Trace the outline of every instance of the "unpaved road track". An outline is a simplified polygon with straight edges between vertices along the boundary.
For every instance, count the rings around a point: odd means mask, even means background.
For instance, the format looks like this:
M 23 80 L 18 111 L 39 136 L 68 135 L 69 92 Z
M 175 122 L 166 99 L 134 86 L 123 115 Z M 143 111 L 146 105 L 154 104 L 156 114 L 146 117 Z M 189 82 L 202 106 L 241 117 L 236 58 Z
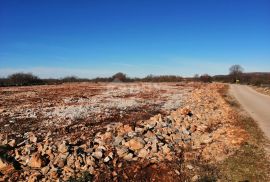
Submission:
M 230 92 L 239 102 L 246 111 L 250 114 L 253 119 L 257 121 L 260 127 L 267 137 L 270 139 L 270 96 L 264 95 L 255 91 L 255 90 L 245 85 L 230 85 Z

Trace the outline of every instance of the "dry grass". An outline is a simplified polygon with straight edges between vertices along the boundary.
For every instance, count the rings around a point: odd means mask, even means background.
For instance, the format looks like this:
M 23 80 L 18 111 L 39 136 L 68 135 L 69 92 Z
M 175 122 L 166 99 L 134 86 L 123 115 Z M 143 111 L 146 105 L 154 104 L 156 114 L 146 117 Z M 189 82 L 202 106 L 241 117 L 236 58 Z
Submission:
M 252 88 L 261 93 L 266 95 L 270 96 L 270 87 L 264 87 L 256 86 L 252 86 Z

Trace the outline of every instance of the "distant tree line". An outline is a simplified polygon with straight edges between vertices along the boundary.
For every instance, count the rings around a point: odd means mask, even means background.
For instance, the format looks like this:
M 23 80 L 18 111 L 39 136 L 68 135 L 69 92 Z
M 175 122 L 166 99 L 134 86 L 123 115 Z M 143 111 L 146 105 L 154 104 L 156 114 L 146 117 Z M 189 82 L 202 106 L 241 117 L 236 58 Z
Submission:
M 183 78 L 179 76 L 171 75 L 163 75 L 159 76 L 149 75 L 143 78 L 131 78 L 126 75 L 126 74 L 119 72 L 110 77 L 99 77 L 92 79 L 83 78 L 79 78 L 75 76 L 70 76 L 59 79 L 49 78 L 51 79 L 42 79 L 36 76 L 31 73 L 17 73 L 10 75 L 6 78 L 0 78 L 0 86 L 20 86 L 39 85 L 43 85 L 48 84 L 46 85 L 58 84 L 74 82 L 96 82 L 94 83 L 101 82 L 153 82 L 176 82 L 183 81 Z
M 59 79 L 42 79 L 36 76 L 31 73 L 15 73 L 5 78 L 0 78 L 0 86 L 26 86 L 31 85 L 58 84 L 74 82 L 96 82 L 94 83 L 103 82 L 172 82 L 189 81 L 204 82 L 206 83 L 215 81 L 216 82 L 220 82 L 233 83 L 237 82 L 246 84 L 259 85 L 270 85 L 270 72 L 266 73 L 259 72 L 257 73 L 244 73 L 243 71 L 244 69 L 239 65 L 234 65 L 230 67 L 228 75 L 219 75 L 211 76 L 207 74 L 199 75 L 197 74 L 192 77 L 188 78 L 184 78 L 180 76 L 170 75 L 159 75 L 157 76 L 153 75 L 149 75 L 143 78 L 130 78 L 125 74 L 121 72 L 117 73 L 110 77 L 99 77 L 92 79 L 83 78 L 79 78 L 75 76 L 70 76 Z
M 270 73 L 267 73 L 255 72 L 253 73 L 242 73 L 237 79 L 232 75 L 219 75 L 213 76 L 213 80 L 218 82 L 233 83 L 237 82 L 237 80 L 238 80 L 240 84 L 247 84 L 260 86 L 261 85 L 270 85 Z
M 239 65 L 234 65 L 229 68 L 229 74 L 227 75 L 219 75 L 213 76 L 213 80 L 215 81 L 231 83 L 240 83 L 254 85 L 258 85 L 256 86 L 263 85 L 270 85 L 270 72 L 258 72 L 244 73 L 244 69 Z
M 36 76 L 30 73 L 17 73 L 10 75 L 6 78 L 0 78 L 0 86 L 20 86 L 35 85 L 39 85 L 44 84 L 44 81 Z

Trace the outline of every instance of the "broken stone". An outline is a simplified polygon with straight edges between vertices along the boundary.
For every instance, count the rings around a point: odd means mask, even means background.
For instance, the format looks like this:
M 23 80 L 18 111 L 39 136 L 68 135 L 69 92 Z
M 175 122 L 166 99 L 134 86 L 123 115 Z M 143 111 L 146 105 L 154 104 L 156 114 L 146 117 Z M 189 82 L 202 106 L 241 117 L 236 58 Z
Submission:
M 123 126 L 119 128 L 118 134 L 121 136 L 133 131 L 131 127 L 132 126 L 127 125 L 123 125 Z
M 92 156 L 98 159 L 101 159 L 103 155 L 104 154 L 100 151 L 97 151 L 93 153 Z
M 46 175 L 50 169 L 49 166 L 46 166 L 41 169 L 41 173 L 44 175 Z
M 40 177 L 41 177 L 41 176 L 40 172 L 35 171 L 33 174 L 32 173 L 28 180 L 28 182 L 38 182 Z
M 108 155 L 104 160 L 105 163 L 109 162 L 111 159 Z
M 137 133 L 141 133 L 145 130 L 144 129 L 139 127 L 135 127 L 135 132 Z
M 224 110 L 229 108 L 223 103 L 210 97 L 215 97 L 212 91 L 208 89 L 209 94 L 202 90 L 203 97 L 192 95 L 191 99 L 186 101 L 187 108 L 172 111 L 169 116 L 165 117 L 158 115 L 145 121 L 136 121 L 136 126 L 134 131 L 130 125 L 116 124 L 108 124 L 106 133 L 103 123 L 98 129 L 100 132 L 93 136 L 94 140 L 92 138 L 92 132 L 89 127 L 84 128 L 85 124 L 76 123 L 74 125 L 67 119 L 65 123 L 61 123 L 65 129 L 68 124 L 71 130 L 79 131 L 83 128 L 89 131 L 90 135 L 83 132 L 78 135 L 61 135 L 68 143 L 58 143 L 53 138 L 48 138 L 38 143 L 33 133 L 28 133 L 26 142 L 18 146 L 11 155 L 20 163 L 23 169 L 20 173 L 20 179 L 35 181 L 50 181 L 69 180 L 70 176 L 76 178 L 82 175 L 82 171 L 87 171 L 94 175 L 98 175 L 104 169 L 108 167 L 112 170 L 115 168 L 122 168 L 122 160 L 134 161 L 140 158 L 141 162 L 145 159 L 149 162 L 157 163 L 166 160 L 177 160 L 183 156 L 186 169 L 194 170 L 193 166 L 186 164 L 200 157 L 205 160 L 216 160 L 223 157 L 225 152 L 231 151 L 231 146 L 236 147 L 240 144 L 239 137 L 232 138 L 235 136 L 234 132 L 239 133 L 239 129 L 236 127 L 235 131 L 229 132 L 226 126 L 229 126 L 232 121 L 224 115 Z M 10 138 L 0 136 L 0 143 L 7 144 Z M 39 171 L 43 174 L 42 179 L 37 179 L 34 171 Z M 46 166 L 40 163 L 40 158 L 43 164 L 46 156 L 51 162 Z M 45 135 L 47 131 L 42 129 L 36 135 L 41 137 Z M 32 163 L 39 163 L 32 166 L 40 168 L 41 169 L 32 169 L 26 166 Z M 180 171 L 172 169 L 169 174 L 175 173 L 181 175 Z M 128 179 L 122 171 L 120 179 Z M 33 157 L 37 154 L 31 154 L 38 150 L 39 156 Z M 117 174 L 115 170 L 115 174 L 113 180 L 117 180 Z M 4 166 L 3 162 L 0 161 L 0 169 Z M 53 134 L 56 136 L 60 133 L 56 130 Z M 14 141 L 11 141 L 10 146 L 12 146 Z M 1 177 L 4 173 L 0 170 Z M 135 168 L 135 173 L 139 170 Z M 192 117 L 191 109 L 194 114 Z M 102 116 L 103 119 L 108 116 Z M 20 135 L 17 141 L 20 141 Z M 115 156 L 113 152 L 118 153 Z M 47 124 L 48 120 L 43 123 Z M 108 108 L 108 112 L 112 113 Z M 182 148 L 185 152 L 181 152 Z M 191 151 L 189 155 L 187 151 Z
M 118 147 L 116 148 L 118 156 L 120 157 L 124 157 L 125 155 L 128 151 L 128 149 L 124 147 Z
M 67 159 L 67 164 L 69 167 L 73 167 L 75 162 L 75 159 L 73 155 L 70 155 Z
M 132 137 L 131 138 L 137 135 L 137 133 L 132 131 L 133 132 L 128 132 L 127 136 L 128 134 L 128 137 Z
M 102 140 L 104 140 L 104 142 L 108 142 L 112 140 L 112 133 L 110 132 L 105 132 L 102 136 Z
M 193 182 L 198 181 L 199 177 L 200 176 L 196 175 L 192 177 L 191 181 Z
M 13 165 L 5 160 L 0 158 L 0 172 L 4 174 L 8 174 L 9 173 L 15 169 Z
M 34 134 L 34 133 L 31 132 L 29 135 L 29 141 L 33 143 L 36 143 L 37 142 L 37 138 Z
M 8 144 L 9 146 L 14 147 L 16 146 L 16 142 L 13 138 Z
M 151 151 L 152 153 L 156 153 L 158 150 L 157 146 L 157 142 L 153 142 L 151 146 Z
M 52 161 L 54 158 L 55 157 L 52 151 L 53 150 L 49 148 L 45 153 L 49 156 L 49 160 Z
M 79 160 L 76 160 L 75 163 L 75 168 L 79 170 L 81 168 L 81 164 Z
M 44 160 L 43 162 L 42 157 L 40 153 L 39 152 L 35 152 L 37 153 L 32 154 L 32 156 L 29 162 L 29 166 L 35 168 L 42 168 L 40 167 L 44 166 Z
M 62 143 L 58 146 L 58 150 L 60 153 L 64 153 L 68 152 L 68 147 L 64 141 L 63 143 Z
M 129 141 L 125 143 L 125 146 L 129 147 L 131 150 L 138 150 L 144 147 L 144 143 L 145 143 L 142 139 L 137 137 L 138 138 L 134 138 Z
M 90 166 L 91 166 L 95 165 L 94 158 L 90 156 L 87 156 L 86 159 L 86 164 Z
M 66 161 L 65 157 L 59 156 L 57 156 L 54 162 L 54 166 L 55 165 L 61 168 L 65 166 Z
M 184 129 L 182 132 L 184 133 L 182 134 L 189 135 L 190 135 L 190 132 L 188 130 Z
M 66 165 L 63 169 L 64 172 L 67 173 L 72 173 L 70 174 L 74 173 L 74 170 L 71 168 L 67 166 Z
M 142 148 L 138 153 L 138 157 L 145 158 L 146 158 L 149 153 L 148 152 L 145 148 Z
M 113 171 L 112 174 L 114 177 L 118 175 L 116 171 Z
M 180 172 L 179 171 L 175 169 L 176 170 L 174 170 L 177 175 L 180 175 Z
M 106 148 L 103 146 L 99 146 L 98 145 L 97 150 L 102 152 L 106 151 Z
M 111 152 L 107 155 L 112 159 L 113 159 L 113 152 Z
M 162 145 L 162 150 L 165 155 L 169 154 L 171 150 L 170 149 L 166 143 L 163 147 Z
M 115 137 L 114 140 L 113 145 L 116 146 L 121 145 L 119 144 L 123 141 L 123 137 L 119 136 Z
M 180 110 L 180 113 L 183 115 L 191 115 L 191 113 L 190 109 L 186 108 L 184 108 Z
M 188 164 L 187 167 L 190 171 L 191 170 L 194 168 L 192 165 Z
M 53 179 L 57 179 L 59 175 L 57 170 L 58 169 L 55 168 L 51 169 L 49 173 L 50 173 L 50 178 Z
M 131 153 L 129 153 L 122 158 L 128 161 L 131 161 L 133 158 L 133 154 Z

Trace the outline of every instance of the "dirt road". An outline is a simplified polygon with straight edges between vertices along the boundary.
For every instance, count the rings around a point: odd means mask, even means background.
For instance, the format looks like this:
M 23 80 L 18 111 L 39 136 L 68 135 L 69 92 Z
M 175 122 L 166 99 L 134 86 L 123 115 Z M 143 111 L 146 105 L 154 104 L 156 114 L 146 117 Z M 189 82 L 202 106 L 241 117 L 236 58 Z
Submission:
M 232 95 L 236 98 L 245 110 L 251 115 L 253 119 L 257 121 L 260 127 L 267 137 L 270 139 L 270 97 L 257 92 L 253 89 L 247 86 L 243 85 L 231 85 L 230 87 L 230 91 Z

